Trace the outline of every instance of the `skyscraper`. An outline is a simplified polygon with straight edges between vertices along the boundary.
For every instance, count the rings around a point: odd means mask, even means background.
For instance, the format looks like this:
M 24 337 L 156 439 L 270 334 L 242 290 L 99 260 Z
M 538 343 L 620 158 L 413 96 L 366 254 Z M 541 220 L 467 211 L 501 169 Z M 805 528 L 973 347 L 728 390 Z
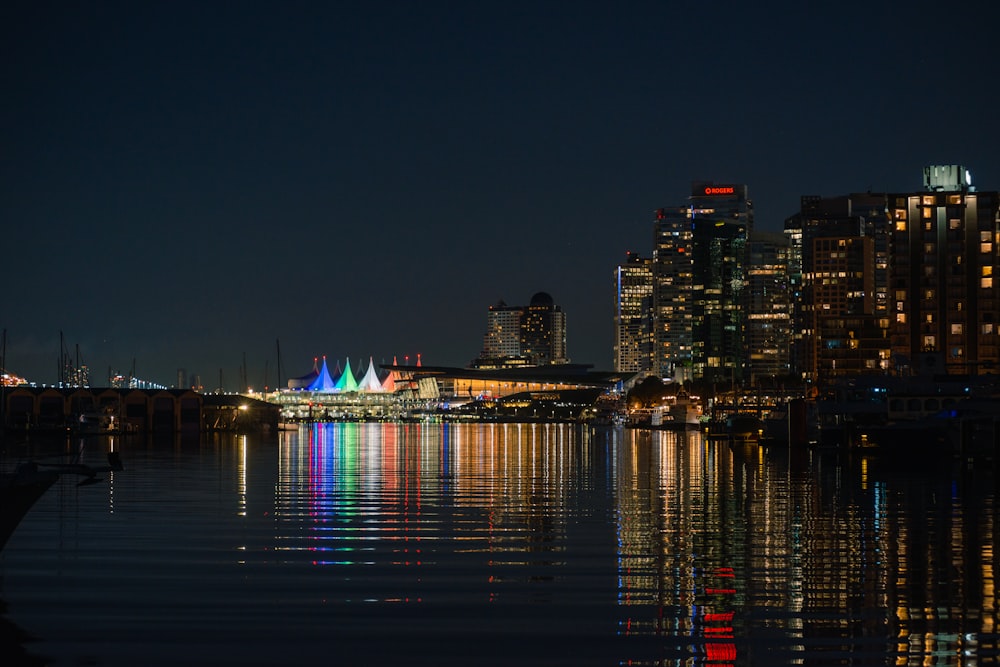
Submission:
M 692 244 L 693 238 L 690 208 L 684 207 L 672 209 L 657 209 L 654 230 L 654 246 L 652 262 L 653 296 L 652 337 L 653 346 L 651 364 L 653 372 L 662 377 L 677 377 L 682 380 L 691 378 L 692 356 L 692 292 L 694 276 Z
M 747 198 L 747 186 L 696 182 L 685 207 L 658 209 L 654 226 L 653 280 L 654 286 L 653 342 L 653 370 L 659 374 L 683 381 L 700 378 L 726 380 L 743 380 L 746 363 L 745 330 L 746 315 L 745 272 L 746 243 L 753 226 L 752 202 Z
M 635 253 L 629 252 L 625 263 L 615 269 L 614 360 L 614 371 L 639 373 L 650 371 L 652 366 L 652 311 L 653 279 L 651 259 L 642 257 Z
M 748 245 L 747 260 L 747 295 L 748 313 L 746 338 L 750 374 L 752 378 L 783 376 L 790 373 L 789 359 L 791 340 L 793 287 L 789 273 L 789 263 L 791 252 L 789 239 L 782 233 L 754 232 Z

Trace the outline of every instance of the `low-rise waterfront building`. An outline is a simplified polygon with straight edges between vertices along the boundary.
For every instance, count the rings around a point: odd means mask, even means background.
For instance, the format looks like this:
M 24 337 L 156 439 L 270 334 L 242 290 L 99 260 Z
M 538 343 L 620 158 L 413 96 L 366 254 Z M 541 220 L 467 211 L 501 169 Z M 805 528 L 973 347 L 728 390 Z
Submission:
M 5 429 L 17 431 L 50 431 L 65 430 L 73 432 L 153 432 L 196 431 L 203 427 L 202 418 L 203 395 L 188 389 L 129 389 L 82 387 L 66 388 L 19 386 L 5 389 L 3 393 L 3 425 Z

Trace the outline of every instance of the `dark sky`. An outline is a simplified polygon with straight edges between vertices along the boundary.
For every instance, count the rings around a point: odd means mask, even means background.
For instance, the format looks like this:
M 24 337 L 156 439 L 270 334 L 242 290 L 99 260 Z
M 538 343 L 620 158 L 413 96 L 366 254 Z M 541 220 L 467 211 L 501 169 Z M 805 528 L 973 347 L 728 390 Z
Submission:
M 285 376 L 305 374 L 315 355 L 381 361 L 420 353 L 429 365 L 465 365 L 479 353 L 490 303 L 527 304 L 534 292 L 548 291 L 567 313 L 569 356 L 576 362 L 612 367 L 612 272 L 627 250 L 651 252 L 653 209 L 684 203 L 693 180 L 747 183 L 760 229 L 778 230 L 804 194 L 836 195 L 865 190 L 918 191 L 926 164 L 964 164 L 981 190 L 999 190 L 997 3 L 888 2 L 383 2 L 18 3 L 0 15 L 2 164 L 0 207 L 4 269 L 0 307 L 10 369 L 37 382 L 55 381 L 60 332 L 101 380 L 110 367 L 172 385 L 180 367 L 214 389 L 221 369 L 233 389 L 245 354 L 251 384 L 262 385 L 266 362 L 273 386 L 277 339 Z

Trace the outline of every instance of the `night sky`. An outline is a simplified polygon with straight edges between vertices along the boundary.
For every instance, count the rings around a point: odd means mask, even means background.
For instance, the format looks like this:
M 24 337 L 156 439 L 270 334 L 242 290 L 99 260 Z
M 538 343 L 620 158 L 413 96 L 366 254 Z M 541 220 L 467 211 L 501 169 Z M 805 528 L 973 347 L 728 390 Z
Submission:
M 925 164 L 963 164 L 980 190 L 1000 190 L 998 2 L 889 2 L 505 2 L 233 2 L 20 3 L 2 10 L 2 147 L 0 328 L 6 328 L 8 369 L 39 383 L 56 381 L 60 330 L 101 386 L 108 368 L 173 385 L 180 367 L 214 390 L 221 370 L 233 390 L 245 355 L 251 385 L 274 384 L 278 340 L 284 377 L 306 374 L 314 356 L 381 362 L 420 354 L 427 365 L 465 365 L 479 353 L 491 303 L 527 304 L 534 292 L 547 291 L 566 312 L 571 360 L 608 370 L 612 364 L 613 270 L 629 250 L 651 253 L 653 210 L 684 203 L 694 179 L 748 184 L 759 229 L 778 231 L 805 194 L 919 190 Z

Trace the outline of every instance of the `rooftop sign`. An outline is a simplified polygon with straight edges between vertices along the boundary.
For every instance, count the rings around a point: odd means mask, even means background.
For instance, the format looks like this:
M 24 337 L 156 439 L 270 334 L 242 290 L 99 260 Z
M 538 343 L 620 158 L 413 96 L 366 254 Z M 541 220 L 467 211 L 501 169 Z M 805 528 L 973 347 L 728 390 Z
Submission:
M 732 195 L 736 194 L 736 185 L 716 185 L 711 185 L 697 186 L 692 194 L 695 196 L 719 196 Z

